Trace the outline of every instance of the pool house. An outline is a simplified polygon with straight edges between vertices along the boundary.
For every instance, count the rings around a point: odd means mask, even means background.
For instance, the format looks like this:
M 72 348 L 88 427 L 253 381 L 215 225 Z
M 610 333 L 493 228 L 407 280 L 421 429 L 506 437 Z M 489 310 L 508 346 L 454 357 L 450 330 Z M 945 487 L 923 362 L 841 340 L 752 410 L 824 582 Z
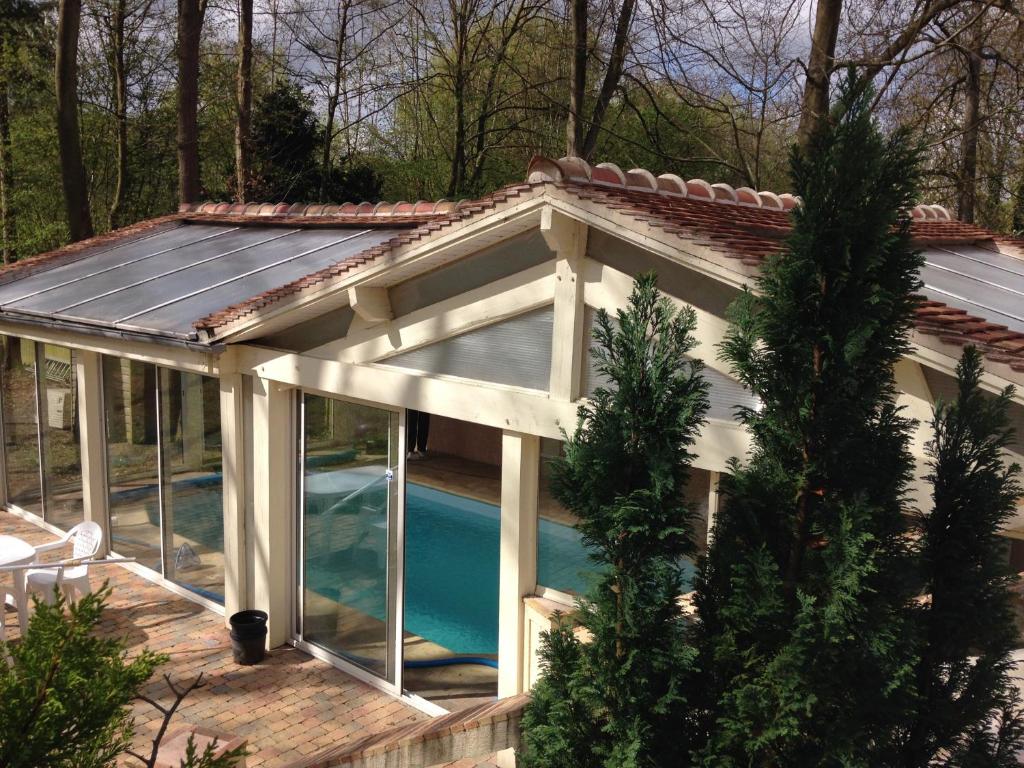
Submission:
M 599 384 L 589 351 L 594 312 L 624 307 L 634 276 L 655 269 L 662 293 L 698 312 L 698 355 L 707 362 L 712 404 L 688 494 L 703 517 L 697 539 L 703 543 L 716 510 L 719 476 L 749 445 L 733 411 L 757 404 L 716 357 L 727 307 L 786 236 L 794 197 L 567 159 L 534 158 L 525 181 L 476 201 L 324 205 L 201 204 L 14 264 L 0 271 L 2 500 L 8 509 L 56 532 L 88 519 L 104 528 L 106 550 L 137 560 L 128 567 L 219 614 L 255 607 L 269 613 L 269 646 L 294 645 L 432 713 L 522 692 L 535 681 L 537 640 L 554 610 L 570 608 L 591 567 L 568 512 L 547 493 L 547 460 L 561 451 L 562 430 L 574 428 L 578 404 Z M 917 206 L 912 230 L 927 259 L 911 354 L 895 370 L 901 401 L 913 417 L 928 420 L 933 399 L 951 395 L 960 348 L 970 342 L 986 351 L 986 388 L 1024 383 L 1024 244 L 954 220 L 938 206 Z M 1024 570 L 1024 514 L 1007 529 L 1008 558 Z M 1024 428 L 1024 395 L 1017 391 L 1013 419 Z M 913 442 L 923 475 L 926 429 Z

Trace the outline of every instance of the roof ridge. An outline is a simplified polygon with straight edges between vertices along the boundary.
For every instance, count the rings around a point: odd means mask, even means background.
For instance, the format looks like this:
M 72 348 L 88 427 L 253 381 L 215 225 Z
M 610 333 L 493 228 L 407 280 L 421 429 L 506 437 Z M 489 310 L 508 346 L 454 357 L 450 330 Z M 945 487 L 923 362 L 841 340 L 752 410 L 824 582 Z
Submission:
M 556 160 L 542 155 L 536 155 L 530 159 L 527 171 L 528 183 L 549 182 L 567 182 L 609 187 L 702 201 L 787 212 L 803 203 L 801 197 L 790 193 L 777 193 L 767 190 L 757 191 L 750 187 L 734 187 L 725 183 L 712 183 L 700 178 L 685 180 L 676 174 L 664 173 L 657 176 L 645 169 L 639 168 L 623 171 L 617 164 L 605 162 L 594 165 L 577 156 L 566 156 Z M 947 209 L 940 205 L 918 204 L 911 210 L 913 220 L 955 221 Z
M 451 214 L 473 201 L 465 200 L 453 201 L 442 199 L 435 201 L 420 200 L 414 203 L 404 201 L 390 202 L 345 202 L 338 204 L 312 203 L 277 203 L 261 202 L 235 203 L 208 201 L 180 204 L 178 213 L 191 213 L 248 216 L 307 216 L 311 217 L 334 216 L 381 216 L 392 217 L 415 216 L 439 216 Z

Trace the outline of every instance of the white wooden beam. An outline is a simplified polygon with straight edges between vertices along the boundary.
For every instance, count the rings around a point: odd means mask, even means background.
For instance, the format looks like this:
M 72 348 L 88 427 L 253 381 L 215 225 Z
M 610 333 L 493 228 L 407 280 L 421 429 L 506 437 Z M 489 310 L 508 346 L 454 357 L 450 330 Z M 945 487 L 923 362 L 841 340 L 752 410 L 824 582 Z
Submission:
M 897 389 L 897 404 L 903 408 L 906 415 L 916 420 L 917 424 L 912 432 L 909 448 L 915 463 L 915 470 L 910 489 L 913 501 L 921 511 L 927 512 L 931 506 L 931 486 L 925 479 L 929 471 L 928 460 L 925 450 L 926 443 L 932 439 L 931 421 L 933 416 L 933 396 L 925 378 L 921 365 L 912 360 L 905 358 L 896 363 L 893 371 Z
M 356 314 L 364 320 L 370 323 L 382 323 L 392 320 L 394 316 L 387 288 L 363 285 L 349 287 L 347 291 L 349 303 Z
M 562 440 L 560 427 L 572 431 L 577 421 L 577 405 L 528 390 L 449 377 L 429 376 L 379 365 L 358 365 L 336 361 L 322 360 L 251 346 L 237 346 L 236 351 L 239 370 L 287 385 L 362 401 L 372 404 L 414 409 L 484 425 Z M 732 421 L 709 419 L 693 447 L 697 456 L 694 467 L 724 472 L 731 457 L 744 456 L 749 448 L 749 435 L 742 426 Z
M 293 581 L 290 567 L 292 551 L 291 538 L 291 523 L 294 509 L 293 484 L 295 472 L 293 457 L 294 449 L 292 416 L 293 412 L 293 392 L 272 381 L 259 379 L 254 381 L 253 394 L 252 446 L 254 467 L 253 476 L 253 514 L 254 574 L 253 595 L 254 607 L 268 613 L 268 647 L 272 648 L 287 642 L 292 630 L 290 590 Z
M 502 456 L 499 602 L 498 693 L 499 699 L 523 692 L 525 620 L 523 598 L 533 593 L 536 587 L 537 534 L 538 518 L 537 512 L 540 450 L 539 437 L 504 431 L 502 437 Z
M 251 348 L 239 357 L 252 363 L 252 371 L 260 377 L 330 395 L 352 398 L 375 404 L 408 408 L 495 427 L 560 438 L 559 425 L 570 428 L 576 423 L 576 409 L 572 404 L 554 402 L 545 395 L 520 389 L 447 378 L 431 377 L 377 365 L 357 365 Z
M 584 340 L 584 322 L 583 267 L 587 244 L 587 225 L 579 220 L 568 217 L 548 207 L 542 212 L 541 231 L 549 247 L 556 253 L 552 346 L 549 391 L 553 398 L 570 401 L 578 399 L 581 387 Z
M 357 363 L 379 360 L 395 353 L 409 351 L 550 304 L 554 295 L 554 263 L 544 263 L 397 318 L 392 322 L 369 329 L 351 329 L 345 338 L 336 340 L 306 352 L 307 356 Z
M 234 613 L 247 607 L 246 584 L 245 502 L 246 496 L 245 431 L 243 375 L 236 373 L 222 375 L 220 379 L 220 412 L 222 455 L 225 593 L 224 597 L 225 619 Z
M 96 352 L 80 350 L 74 355 L 76 371 L 81 469 L 82 475 L 84 519 L 99 524 L 103 532 L 103 545 L 100 555 L 110 551 L 110 533 L 109 529 L 105 431 L 102 390 L 102 356 Z

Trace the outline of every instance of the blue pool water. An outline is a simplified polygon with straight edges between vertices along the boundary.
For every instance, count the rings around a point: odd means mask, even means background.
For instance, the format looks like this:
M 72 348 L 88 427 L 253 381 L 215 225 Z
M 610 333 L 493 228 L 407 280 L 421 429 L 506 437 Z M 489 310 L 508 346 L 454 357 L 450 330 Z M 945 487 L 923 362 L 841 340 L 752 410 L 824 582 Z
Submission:
M 497 654 L 500 514 L 500 507 L 409 482 L 406 492 L 406 553 L 405 630 L 442 646 L 456 654 Z M 368 547 L 362 553 L 342 552 L 307 560 L 305 577 L 308 588 L 384 621 L 386 616 L 385 567 Z M 559 574 L 556 586 L 561 589 L 583 589 L 586 583 L 580 574 L 592 569 L 586 550 L 573 528 L 544 520 L 539 531 L 542 558 Z M 544 566 L 540 567 L 542 584 L 547 574 Z

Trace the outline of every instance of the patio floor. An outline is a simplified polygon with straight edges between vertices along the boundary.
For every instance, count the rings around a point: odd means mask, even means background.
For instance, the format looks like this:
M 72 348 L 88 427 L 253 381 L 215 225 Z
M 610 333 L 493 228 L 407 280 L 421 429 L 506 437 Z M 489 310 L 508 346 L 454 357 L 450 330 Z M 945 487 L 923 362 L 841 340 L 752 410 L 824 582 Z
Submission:
M 145 647 L 171 656 L 144 691 L 147 696 L 165 703 L 173 700 L 161 676 L 166 673 L 177 684 L 188 684 L 202 671 L 206 685 L 190 694 L 176 714 L 169 730 L 186 724 L 201 725 L 245 738 L 254 753 L 248 759 L 248 766 L 281 766 L 322 749 L 428 717 L 413 708 L 296 649 L 285 647 L 270 652 L 263 664 L 244 668 L 233 663 L 227 630 L 222 617 L 147 580 L 121 566 L 107 566 L 93 571 L 94 586 L 108 577 L 113 589 L 101 630 L 126 640 L 131 650 Z M 18 536 L 35 545 L 54 539 L 52 534 L 11 513 L 0 511 L 0 533 Z M 135 703 L 137 745 L 144 752 L 160 722 L 160 714 L 143 702 Z M 7 611 L 9 638 L 17 638 L 19 630 L 15 611 Z

